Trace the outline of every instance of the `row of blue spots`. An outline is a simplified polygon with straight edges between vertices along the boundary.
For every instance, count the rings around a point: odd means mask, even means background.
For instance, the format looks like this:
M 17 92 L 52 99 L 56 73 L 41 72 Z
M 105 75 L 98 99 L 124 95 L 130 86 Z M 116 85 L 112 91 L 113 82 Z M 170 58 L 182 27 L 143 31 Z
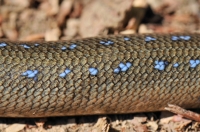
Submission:
M 195 67 L 200 64 L 200 60 L 190 60 L 190 67 L 194 68 Z
M 70 69 L 66 68 L 67 69 L 58 76 L 63 78 L 67 76 L 65 75 L 67 75 L 72 71 Z
M 128 37 L 124 37 L 125 42 L 126 41 L 129 41 L 131 39 Z
M 114 44 L 114 42 L 109 40 L 107 41 L 100 41 L 100 44 L 107 46 L 113 44 Z
M 98 69 L 96 68 L 91 67 L 90 69 L 89 67 L 89 71 L 91 75 L 97 75 L 98 73 Z M 70 69 L 66 68 L 67 69 L 58 76 L 61 77 L 63 78 L 67 76 L 71 71 Z
M 78 46 L 75 44 L 71 44 L 69 47 L 70 50 L 72 50 L 76 48 Z M 63 51 L 67 49 L 66 45 L 65 47 L 64 45 L 61 49 L 62 51 L 63 49 Z
M 0 43 L 0 49 L 2 47 L 6 47 L 8 45 L 5 43 Z
M 27 49 L 29 49 L 31 47 L 25 44 L 21 44 L 23 45 L 19 45 L 22 46 Z
M 29 78 L 34 78 L 34 81 L 38 80 L 37 79 L 38 70 L 28 70 L 26 71 L 20 75 L 25 76 Z
M 21 44 L 23 45 L 19 45 L 27 49 L 29 49 L 31 47 L 25 44 Z M 5 43 L 0 43 L 0 48 L 3 47 L 7 46 L 7 44 Z M 36 43 L 35 46 L 39 46 L 40 45 Z
M 89 70 L 90 74 L 95 76 L 96 75 L 98 74 L 98 69 L 96 68 L 91 67 L 90 69 L 89 67 Z
M 114 73 L 118 73 L 122 71 L 123 72 L 127 71 L 132 65 L 130 62 L 125 63 L 127 64 L 121 63 L 119 64 L 118 68 L 116 68 L 114 69 Z
M 172 36 L 172 38 L 170 38 L 174 41 L 179 40 L 190 40 L 192 38 L 189 36 Z
M 133 65 L 129 62 L 125 63 L 120 63 L 118 67 L 119 68 L 114 69 L 114 73 L 125 72 Z M 38 70 L 28 70 L 20 75 L 25 76 L 29 78 L 34 78 L 35 82 L 37 79 Z M 165 68 L 168 64 L 168 62 L 166 61 L 155 61 L 155 65 L 156 64 L 154 68 L 160 70 L 164 70 Z M 190 67 L 194 68 L 195 67 L 200 64 L 200 60 L 190 60 Z M 89 70 L 90 74 L 95 76 L 96 75 L 98 74 L 98 69 L 93 67 L 89 68 Z M 60 74 L 59 77 L 65 78 L 71 71 L 70 69 L 66 68 L 65 71 Z M 180 64 L 177 63 L 173 64 L 173 68 L 174 66 L 175 68 L 179 66 L 179 65 Z
M 31 47 L 25 44 L 20 45 L 27 49 L 29 49 Z M 36 47 L 40 45 L 37 43 L 33 45 L 37 46 Z
M 147 36 L 145 39 L 146 42 L 153 41 L 155 41 L 157 39 L 152 37 Z
M 160 70 L 164 70 L 165 68 L 168 64 L 168 62 L 164 61 L 155 61 L 155 65 L 154 68 Z M 190 61 L 190 66 L 191 68 L 195 68 L 196 66 L 200 64 L 200 60 L 190 60 L 189 63 Z M 174 65 L 173 63 L 173 67 L 175 67 L 175 68 L 179 66 L 179 63 L 175 63 Z
M 155 61 L 155 65 L 154 68 L 160 70 L 164 70 L 165 68 L 168 64 L 168 62 L 164 61 Z
M 25 76 L 29 77 L 27 78 L 32 78 L 36 76 L 38 74 L 38 70 L 28 70 L 20 75 Z

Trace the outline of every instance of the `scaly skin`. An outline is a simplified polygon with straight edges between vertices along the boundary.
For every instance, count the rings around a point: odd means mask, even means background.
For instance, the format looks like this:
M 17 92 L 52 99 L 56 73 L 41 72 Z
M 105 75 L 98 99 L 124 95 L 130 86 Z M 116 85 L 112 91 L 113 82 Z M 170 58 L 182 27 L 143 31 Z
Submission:
M 200 58 L 200 34 L 183 34 L 185 38 L 178 34 L 163 34 L 159 35 L 154 34 L 132 35 L 117 36 L 99 37 L 69 41 L 47 42 L 14 42 L 0 40 L 0 117 L 40 117 L 59 116 L 80 115 L 103 114 L 142 112 L 165 110 L 164 107 L 169 103 L 175 104 L 185 108 L 198 108 L 200 105 L 199 99 L 200 81 L 200 66 L 198 62 Z M 77 46 L 70 50 L 72 43 Z M 192 62 L 197 61 L 196 65 Z M 171 40 L 173 36 L 175 40 Z M 127 66 L 124 64 L 132 64 Z M 66 73 L 62 73 L 67 69 Z M 175 36 L 178 37 L 177 41 Z

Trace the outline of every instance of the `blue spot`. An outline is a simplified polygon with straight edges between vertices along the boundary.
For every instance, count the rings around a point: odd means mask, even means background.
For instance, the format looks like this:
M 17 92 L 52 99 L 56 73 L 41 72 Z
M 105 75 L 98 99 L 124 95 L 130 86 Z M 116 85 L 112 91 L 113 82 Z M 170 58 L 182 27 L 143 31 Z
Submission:
M 186 40 L 190 40 L 191 37 L 189 36 L 180 36 L 180 39 Z
M 107 41 L 108 46 L 109 45 L 114 44 L 114 42 L 112 41 Z
M 175 66 L 175 68 L 179 66 L 178 62 L 177 64 L 176 62 L 173 66 L 174 68 Z
M 147 36 L 145 39 L 146 42 L 153 41 L 157 40 L 156 39 L 152 37 Z
M 89 71 L 91 75 L 97 75 L 98 71 L 98 69 L 94 68 L 89 68 Z
M 36 79 L 37 78 L 38 70 L 28 70 L 26 71 L 20 75 L 25 76 L 29 78 L 35 78 Z
M 61 49 L 62 51 L 63 49 L 63 51 L 67 49 L 64 45 Z
M 62 78 L 66 77 L 66 75 L 67 75 L 72 71 L 70 69 L 66 68 L 66 70 L 60 74 L 59 73 L 59 77 L 63 77 Z
M 73 48 L 74 50 L 77 45 L 76 44 L 72 44 L 72 46 L 71 44 L 69 48 L 71 49 L 72 50 Z
M 64 72 L 67 74 L 71 72 L 71 70 L 67 68 Z
M 156 60 L 155 63 L 156 64 L 158 64 L 160 62 Z
M 114 73 L 119 73 L 120 72 L 120 68 L 116 68 L 115 70 L 114 68 Z
M 171 40 L 172 39 L 174 41 L 179 40 L 179 37 L 175 36 L 172 36 Z
M 119 73 L 120 71 L 124 72 L 128 70 L 132 65 L 130 62 L 125 63 L 127 64 L 121 63 L 120 63 L 118 68 L 114 69 L 114 73 Z
M 40 45 L 36 43 L 35 45 L 36 47 Z
M 38 70 L 34 70 L 33 73 L 36 74 L 38 73 Z
M 0 49 L 2 47 L 6 47 L 8 45 L 5 43 L 0 43 Z
M 168 64 L 168 62 L 164 61 L 155 61 L 155 65 L 154 68 L 160 70 L 164 70 L 165 68 Z
M 127 72 L 128 68 L 127 66 L 123 66 L 125 67 L 121 68 L 121 71 L 125 72 L 126 70 Z
M 172 39 L 174 41 L 182 39 L 183 40 L 190 40 L 192 38 L 189 36 L 177 36 L 179 37 L 175 36 L 172 36 L 171 40 Z
M 126 65 L 129 69 L 132 65 L 130 62 L 127 62 Z
M 109 40 L 107 41 L 100 41 L 100 44 L 108 46 L 109 45 L 114 44 L 114 42 Z
M 119 66 L 121 68 L 125 67 L 126 65 L 124 63 L 120 63 Z
M 126 41 L 129 41 L 131 39 L 127 37 L 124 37 L 125 42 Z
M 27 70 L 27 71 L 21 74 L 21 75 L 26 76 L 27 76 L 27 75 L 32 73 L 32 70 Z
M 197 66 L 195 63 L 194 63 L 189 66 L 193 68 Z
M 164 65 L 165 64 L 164 61 L 160 61 L 159 60 L 158 65 Z
M 105 42 L 104 41 L 100 41 L 100 44 L 105 44 Z
M 179 36 L 180 39 L 184 39 L 184 36 Z
M 25 44 L 22 44 L 24 45 L 20 45 L 27 49 L 29 49 L 31 47 Z
M 195 60 L 190 60 L 190 64 L 196 63 L 195 62 Z
M 190 60 L 190 67 L 194 68 L 195 67 L 200 64 L 200 60 Z
M 155 65 L 154 67 L 155 69 L 159 69 L 161 67 L 159 65 Z
M 26 76 L 29 78 L 32 78 L 36 76 L 34 75 L 36 74 L 32 73 Z
M 185 36 L 185 40 L 190 40 L 192 38 L 189 36 Z
M 66 73 L 64 72 L 59 75 L 59 76 L 63 78 L 66 76 Z
M 165 69 L 165 65 L 161 65 L 159 69 L 160 70 L 164 70 Z

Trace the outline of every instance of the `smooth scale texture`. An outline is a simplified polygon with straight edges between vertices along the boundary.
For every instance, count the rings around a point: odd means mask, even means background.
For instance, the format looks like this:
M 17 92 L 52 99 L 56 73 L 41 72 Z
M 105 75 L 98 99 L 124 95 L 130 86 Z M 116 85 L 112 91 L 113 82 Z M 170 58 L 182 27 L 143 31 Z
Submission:
M 159 35 L 153 34 L 144 34 L 142 35 L 126 35 L 90 38 L 70 41 L 46 42 L 16 42 L 0 40 L 0 117 L 40 117 L 55 116 L 78 115 L 104 114 L 125 113 L 155 111 L 163 110 L 168 103 L 175 104 L 187 108 L 198 108 L 200 105 L 199 97 L 200 99 L 200 67 L 199 63 L 200 55 L 200 34 L 163 34 Z

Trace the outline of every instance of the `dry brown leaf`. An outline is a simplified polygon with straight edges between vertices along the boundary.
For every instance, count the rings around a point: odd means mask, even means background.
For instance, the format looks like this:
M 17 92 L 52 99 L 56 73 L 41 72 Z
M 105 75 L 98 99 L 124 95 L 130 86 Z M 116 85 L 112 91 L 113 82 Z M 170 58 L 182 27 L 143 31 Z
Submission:
M 160 120 L 159 124 L 164 125 L 162 124 L 167 124 L 174 119 L 172 118 L 174 117 L 167 117 L 160 119 Z
M 26 41 L 34 41 L 42 39 L 44 39 L 44 34 L 40 33 L 42 34 L 35 34 L 29 35 L 23 38 L 21 38 L 21 40 Z
M 158 127 L 158 123 L 155 121 L 148 121 L 147 126 L 148 128 L 149 126 L 152 131 L 157 131 Z
M 97 122 L 94 126 L 93 132 L 94 131 L 100 132 L 98 131 L 104 132 L 108 132 L 110 128 L 110 124 L 107 122 L 107 118 L 105 117 L 101 117 L 103 118 L 99 118 Z
M 57 22 L 59 26 L 63 24 L 65 21 L 64 21 L 66 16 L 70 14 L 72 8 L 73 2 L 72 0 L 64 0 L 61 4 L 58 14 L 57 18 Z
M 141 33 L 153 33 L 153 30 L 148 28 L 147 25 L 143 24 L 142 23 L 139 27 L 138 32 Z
M 48 30 L 45 34 L 45 41 L 58 41 L 60 36 L 61 32 L 59 28 L 53 28 L 55 29 Z
M 5 3 L 6 4 L 14 6 L 19 6 L 25 8 L 29 6 L 31 2 L 28 1 L 30 0 L 6 0 L 4 1 Z M 0 1 L 0 3 L 1 3 L 1 2 Z
M 117 0 L 107 1 L 109 0 L 94 0 L 96 1 L 91 1 L 83 10 L 80 20 L 80 23 L 81 25 L 79 29 L 79 32 L 82 37 L 90 37 L 95 36 L 100 34 L 104 34 L 104 31 L 108 30 L 108 28 L 112 28 L 114 29 L 122 27 L 122 21 L 124 20 L 125 16 L 125 11 L 130 10 L 132 5 L 132 0 L 121 1 Z
M 174 115 L 172 119 L 174 122 L 179 122 L 183 120 L 183 116 L 179 115 Z
M 164 124 L 168 124 L 171 120 L 172 122 L 173 118 L 174 114 L 170 112 L 164 111 L 162 112 L 161 113 L 159 124 L 163 125 Z
M 133 121 L 132 119 L 133 123 L 135 122 L 142 123 L 143 123 L 147 121 L 147 117 L 146 116 L 142 114 L 137 114 L 139 115 L 135 115 Z
M 78 19 L 69 19 L 67 22 L 67 26 L 66 24 L 67 30 L 66 28 L 64 32 L 65 36 L 70 37 L 71 37 L 71 38 L 76 36 L 78 33 L 78 29 L 80 22 L 80 20 Z
M 58 13 L 59 9 L 59 0 L 47 0 L 43 1 L 40 5 L 40 9 L 44 11 L 44 13 L 45 11 L 47 15 L 48 14 L 50 16 L 56 15 Z
M 120 34 L 133 34 L 137 32 L 131 29 L 126 29 L 128 30 L 121 31 Z
M 186 126 L 192 122 L 191 120 L 186 119 L 182 119 L 176 127 L 178 130 L 181 130 Z
M 5 129 L 5 132 L 16 132 L 20 131 L 24 129 L 26 125 L 24 124 L 13 124 L 11 125 Z
M 134 116 L 134 120 L 133 118 L 132 123 L 134 125 L 134 129 L 139 132 L 147 132 L 148 130 L 146 125 L 140 124 L 147 121 L 147 117 L 145 115 L 141 114 L 138 115 Z

